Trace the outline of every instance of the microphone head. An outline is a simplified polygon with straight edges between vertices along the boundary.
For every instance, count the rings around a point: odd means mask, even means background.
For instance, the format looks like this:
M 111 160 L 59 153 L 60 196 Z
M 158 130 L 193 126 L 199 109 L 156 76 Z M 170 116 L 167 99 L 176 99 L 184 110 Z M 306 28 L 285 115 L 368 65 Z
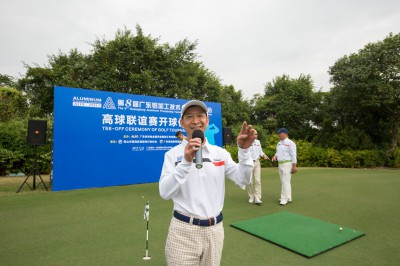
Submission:
M 204 132 L 200 130 L 195 130 L 192 135 L 192 138 L 200 138 L 202 143 L 204 142 Z

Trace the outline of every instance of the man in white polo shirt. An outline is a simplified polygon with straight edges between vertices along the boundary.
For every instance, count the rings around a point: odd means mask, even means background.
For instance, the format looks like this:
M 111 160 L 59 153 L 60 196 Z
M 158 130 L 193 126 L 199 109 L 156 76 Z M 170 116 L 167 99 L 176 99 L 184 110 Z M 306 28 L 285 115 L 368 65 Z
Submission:
M 263 152 L 261 144 L 259 140 L 255 139 L 251 147 L 250 148 L 251 156 L 254 163 L 254 166 L 252 174 L 251 183 L 247 187 L 249 199 L 249 203 L 254 203 L 258 205 L 262 204 L 261 197 L 262 197 L 261 184 L 261 164 L 259 158 L 262 157 L 265 159 L 269 159 L 267 155 Z M 258 134 L 256 134 L 257 138 Z
M 200 138 L 192 138 L 193 131 L 198 130 L 205 131 L 209 123 L 209 119 L 206 105 L 200 101 L 193 100 L 185 104 L 182 108 L 180 123 L 187 133 L 187 138 L 180 144 L 174 147 L 165 154 L 159 185 L 160 196 L 164 199 L 172 199 L 174 204 L 174 213 L 170 225 L 165 249 L 167 265 L 219 265 L 222 253 L 224 236 L 221 211 L 223 210 L 226 177 L 234 182 L 243 189 L 249 184 L 253 165 L 249 148 L 254 141 L 256 132 L 251 126 L 244 122 L 237 138 L 239 164 L 235 163 L 228 152 L 220 147 L 208 143 L 206 137 L 202 144 Z M 202 148 L 203 167 L 198 169 L 193 162 L 195 155 L 201 144 Z
M 293 141 L 288 138 L 288 130 L 285 128 L 280 128 L 277 132 L 278 136 L 280 140 L 276 148 L 276 154 L 273 156 L 272 161 L 278 161 L 279 165 L 279 172 L 281 183 L 281 190 L 280 205 L 285 205 L 288 203 L 292 202 L 291 179 L 291 174 L 297 173 L 296 163 L 297 165 L 297 150 L 296 145 Z
M 178 138 L 181 143 L 185 138 L 185 137 L 182 131 L 178 130 L 180 131 L 177 131 L 175 135 L 176 137 L 177 138 Z

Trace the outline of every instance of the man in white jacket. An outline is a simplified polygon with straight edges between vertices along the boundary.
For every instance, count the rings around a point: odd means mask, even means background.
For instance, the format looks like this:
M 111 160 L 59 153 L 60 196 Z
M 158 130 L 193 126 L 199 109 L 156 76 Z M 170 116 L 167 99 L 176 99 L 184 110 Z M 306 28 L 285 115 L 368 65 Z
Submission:
M 276 148 L 276 153 L 272 159 L 272 161 L 278 161 L 279 165 L 278 164 L 280 178 L 281 182 L 281 190 L 280 205 L 285 205 L 293 200 L 292 196 L 291 183 L 291 175 L 297 172 L 297 149 L 296 145 L 293 141 L 288 138 L 288 131 L 286 128 L 282 128 L 277 131 L 280 140 Z
M 249 203 L 254 203 L 259 205 L 262 204 L 261 197 L 262 197 L 261 184 L 261 164 L 259 158 L 262 157 L 265 159 L 269 159 L 267 155 L 263 152 L 261 144 L 259 140 L 255 139 L 251 147 L 250 148 L 251 155 L 254 165 L 253 171 L 252 174 L 251 183 L 247 187 L 249 199 Z M 257 138 L 258 134 L 256 134 Z
M 200 130 L 204 133 L 209 123 L 208 110 L 206 105 L 202 101 L 192 100 L 183 106 L 180 123 L 187 133 L 187 138 L 166 153 L 159 184 L 160 195 L 164 200 L 172 199 L 174 204 L 174 213 L 170 225 L 165 250 L 168 265 L 219 265 L 222 253 L 224 236 L 222 209 L 223 209 L 226 177 L 234 182 L 240 187 L 244 189 L 250 182 L 253 165 L 249 148 L 254 141 L 256 132 L 251 126 L 244 122 L 237 138 L 239 163 L 237 164 L 233 161 L 230 154 L 223 148 L 210 144 L 205 137 L 203 144 L 200 138 L 191 138 L 194 130 Z M 196 151 L 202 146 L 203 167 L 198 169 L 193 162 Z

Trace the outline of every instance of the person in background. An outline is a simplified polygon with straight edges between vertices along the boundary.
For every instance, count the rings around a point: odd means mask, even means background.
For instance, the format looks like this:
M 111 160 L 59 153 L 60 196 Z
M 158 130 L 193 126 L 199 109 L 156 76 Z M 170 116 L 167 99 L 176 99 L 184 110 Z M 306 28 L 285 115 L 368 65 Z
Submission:
M 180 130 L 176 132 L 175 136 L 182 142 L 185 138 L 185 137 L 182 131 L 181 132 Z
M 277 132 L 278 136 L 280 140 L 276 148 L 276 154 L 273 156 L 272 161 L 278 161 L 278 166 L 281 183 L 281 188 L 280 205 L 285 205 L 288 203 L 292 202 L 291 175 L 297 172 L 296 163 L 297 165 L 297 150 L 296 145 L 293 141 L 288 138 L 288 130 L 285 128 L 280 128 Z
M 251 174 L 253 166 L 249 148 L 254 141 L 256 131 L 244 121 L 237 139 L 239 164 L 233 161 L 229 152 L 219 146 L 211 145 L 205 137 L 203 143 L 200 138 L 191 138 L 194 130 L 200 130 L 204 133 L 210 121 L 207 111 L 207 106 L 201 101 L 193 100 L 182 106 L 180 124 L 185 130 L 188 136 L 182 142 L 165 153 L 159 184 L 160 196 L 166 200 L 172 199 L 174 212 L 171 220 L 165 248 L 166 261 L 168 265 L 208 265 L 213 266 L 220 265 L 223 247 L 224 234 L 222 210 L 224 205 L 225 187 L 225 182 L 227 178 L 243 189 L 250 183 Z M 193 162 L 196 152 L 200 148 L 202 149 L 203 166 L 199 170 Z
M 269 157 L 263 152 L 261 144 L 259 140 L 255 139 L 251 147 L 250 148 L 251 156 L 254 163 L 254 167 L 252 173 L 251 185 L 250 183 L 247 187 L 247 188 L 249 199 L 249 203 L 254 203 L 259 205 L 262 204 L 261 197 L 262 197 L 261 184 L 261 164 L 259 158 L 262 157 L 269 160 Z M 255 134 L 256 137 L 258 137 L 258 134 Z

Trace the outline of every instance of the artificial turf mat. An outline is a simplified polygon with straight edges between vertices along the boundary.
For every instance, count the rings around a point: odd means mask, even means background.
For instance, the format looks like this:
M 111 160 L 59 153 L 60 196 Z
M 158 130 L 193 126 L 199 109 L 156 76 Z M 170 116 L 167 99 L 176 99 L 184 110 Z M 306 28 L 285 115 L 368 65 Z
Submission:
M 243 221 L 232 223 L 231 226 L 268 241 L 290 250 L 306 257 L 310 258 L 338 246 L 365 235 L 365 233 L 360 231 L 308 217 L 285 211 L 269 215 Z

